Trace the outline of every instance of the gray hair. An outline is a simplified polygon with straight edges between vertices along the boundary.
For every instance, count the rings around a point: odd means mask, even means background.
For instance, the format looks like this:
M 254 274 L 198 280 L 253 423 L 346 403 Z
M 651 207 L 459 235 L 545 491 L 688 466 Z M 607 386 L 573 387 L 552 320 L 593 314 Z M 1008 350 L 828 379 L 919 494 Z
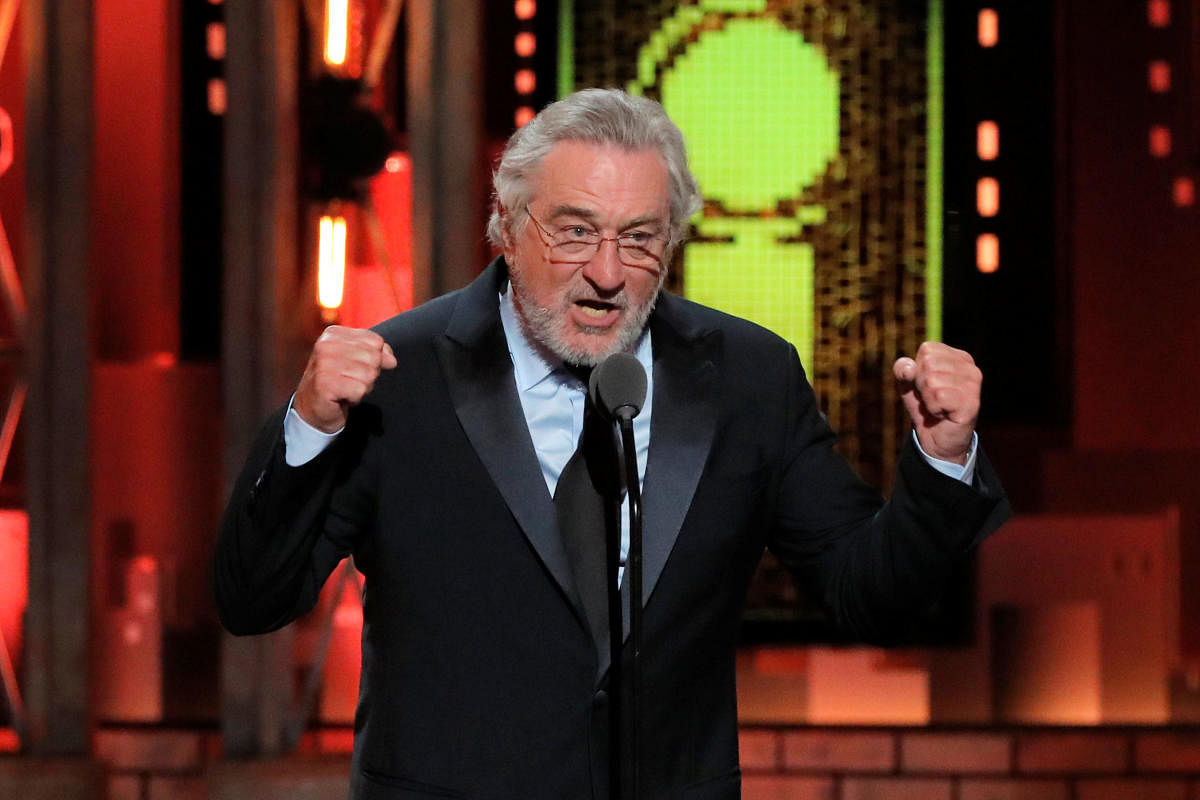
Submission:
M 667 170 L 670 194 L 670 237 L 667 247 L 668 254 L 685 236 L 690 217 L 701 208 L 702 201 L 696 180 L 688 168 L 683 136 L 659 103 L 644 97 L 630 95 L 620 90 L 591 88 L 574 93 L 547 106 L 510 137 L 493 177 L 494 189 L 493 206 L 487 229 L 488 240 L 499 249 L 503 247 L 501 208 L 507 212 L 507 232 L 513 233 L 525 222 L 532 191 L 531 183 L 547 154 L 558 142 L 571 141 L 617 145 L 629 151 L 653 149 L 659 153 Z

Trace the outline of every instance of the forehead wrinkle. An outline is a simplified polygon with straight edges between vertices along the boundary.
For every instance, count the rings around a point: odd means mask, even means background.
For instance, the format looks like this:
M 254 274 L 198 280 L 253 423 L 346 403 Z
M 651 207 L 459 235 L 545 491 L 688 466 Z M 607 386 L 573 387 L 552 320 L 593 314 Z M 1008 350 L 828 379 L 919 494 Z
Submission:
M 550 212 L 549 219 L 554 220 L 567 216 L 579 218 L 594 223 L 598 220 L 598 214 L 593 210 L 565 204 L 561 204 L 554 207 Z M 616 230 L 623 230 L 651 223 L 659 225 L 663 224 L 661 215 L 651 213 L 637 216 L 618 225 Z

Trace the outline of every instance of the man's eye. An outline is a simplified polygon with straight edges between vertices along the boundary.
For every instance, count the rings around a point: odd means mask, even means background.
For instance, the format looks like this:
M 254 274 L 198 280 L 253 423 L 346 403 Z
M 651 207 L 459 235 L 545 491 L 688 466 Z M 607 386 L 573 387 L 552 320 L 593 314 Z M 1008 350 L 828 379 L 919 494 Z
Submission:
M 654 238 L 653 234 L 645 231 L 636 230 L 627 232 L 621 234 L 620 239 L 624 242 L 640 245 L 644 244 Z
M 564 238 L 573 239 L 585 239 L 591 234 L 590 229 L 581 225 L 566 226 L 562 229 L 561 234 Z

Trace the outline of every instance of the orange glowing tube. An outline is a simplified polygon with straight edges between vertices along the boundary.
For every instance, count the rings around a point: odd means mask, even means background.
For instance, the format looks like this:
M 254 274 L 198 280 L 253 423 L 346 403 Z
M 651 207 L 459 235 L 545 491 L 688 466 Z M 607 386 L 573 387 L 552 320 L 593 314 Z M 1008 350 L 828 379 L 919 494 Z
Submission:
M 343 299 L 346 253 L 346 222 L 344 217 L 323 215 L 319 222 L 318 261 L 318 300 L 321 306 L 328 309 L 335 309 L 341 306 Z

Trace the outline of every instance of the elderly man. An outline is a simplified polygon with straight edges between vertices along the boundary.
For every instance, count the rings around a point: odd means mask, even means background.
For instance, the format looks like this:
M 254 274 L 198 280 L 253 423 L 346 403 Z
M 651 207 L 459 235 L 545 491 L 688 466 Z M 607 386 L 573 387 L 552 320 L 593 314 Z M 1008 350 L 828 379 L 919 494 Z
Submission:
M 793 346 L 757 326 L 663 292 L 666 266 L 700 200 L 678 130 L 655 102 L 609 90 L 586 90 L 551 105 L 511 138 L 495 176 L 496 202 L 488 233 L 503 252 L 471 285 L 365 331 L 331 327 L 317 341 L 289 408 L 281 409 L 265 424 L 229 503 L 215 560 L 215 589 L 223 623 L 237 635 L 270 631 L 311 608 L 327 575 L 349 553 L 365 576 L 363 662 L 352 780 L 354 798 L 599 798 L 607 796 L 610 664 L 588 609 L 587 586 L 607 584 L 581 565 L 555 511 L 555 491 L 584 429 L 585 389 L 577 371 L 620 351 L 633 354 L 647 370 L 649 395 L 634 428 L 644 510 L 641 795 L 650 798 L 737 798 L 739 793 L 734 654 L 745 591 L 765 546 L 770 548 L 841 625 L 864 637 L 881 637 L 936 595 L 937 587 L 1004 514 L 1000 485 L 974 444 L 982 376 L 968 354 L 930 342 L 893 368 L 915 431 L 900 458 L 893 497 L 885 503 L 839 458 Z

